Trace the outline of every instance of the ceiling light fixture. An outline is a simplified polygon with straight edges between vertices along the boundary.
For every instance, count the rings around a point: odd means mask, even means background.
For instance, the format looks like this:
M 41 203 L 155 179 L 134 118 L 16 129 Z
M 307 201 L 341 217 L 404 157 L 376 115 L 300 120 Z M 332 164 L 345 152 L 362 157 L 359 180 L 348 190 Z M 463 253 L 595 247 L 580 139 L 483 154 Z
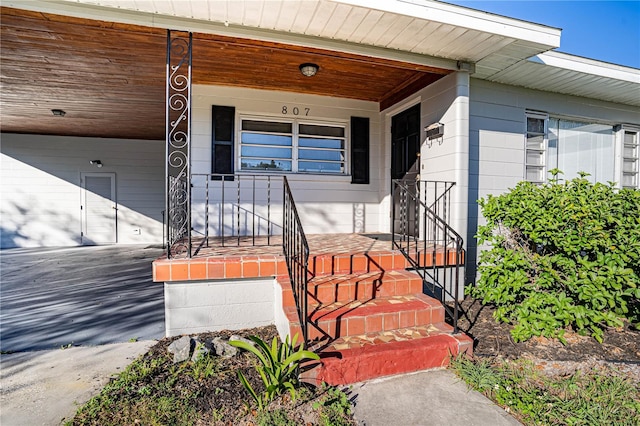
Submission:
M 52 112 L 54 116 L 58 116 L 63 117 L 67 114 L 66 113 L 64 110 L 60 109 L 52 109 L 51 112 Z
M 319 70 L 319 66 L 315 64 L 311 63 L 304 63 L 299 66 L 300 71 L 303 75 L 307 77 L 311 77 L 315 75 L 318 71 Z

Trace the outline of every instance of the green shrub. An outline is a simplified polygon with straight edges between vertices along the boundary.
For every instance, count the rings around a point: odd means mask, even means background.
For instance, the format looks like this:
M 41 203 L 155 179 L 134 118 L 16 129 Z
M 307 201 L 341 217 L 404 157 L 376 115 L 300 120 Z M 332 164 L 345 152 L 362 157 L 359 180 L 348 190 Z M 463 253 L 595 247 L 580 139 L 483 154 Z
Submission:
M 508 193 L 478 200 L 488 224 L 479 227 L 477 236 L 479 244 L 489 243 L 490 249 L 483 251 L 479 259 L 480 277 L 476 286 L 468 287 L 468 294 L 496 306 L 495 319 L 513 324 L 512 335 L 515 341 L 522 341 L 534 336 L 556 337 L 562 339 L 565 328 L 571 326 L 583 335 L 591 335 L 601 343 L 605 326 L 621 327 L 625 318 L 637 325 L 640 315 L 640 190 L 617 189 L 611 184 L 590 183 L 582 174 L 581 178 L 538 186 L 528 182 L 521 182 Z

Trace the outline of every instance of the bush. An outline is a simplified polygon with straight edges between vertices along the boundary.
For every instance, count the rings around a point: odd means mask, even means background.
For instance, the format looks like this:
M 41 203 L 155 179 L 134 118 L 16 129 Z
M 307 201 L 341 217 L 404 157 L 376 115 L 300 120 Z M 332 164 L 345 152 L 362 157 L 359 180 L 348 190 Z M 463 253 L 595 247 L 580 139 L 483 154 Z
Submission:
M 480 244 L 488 243 L 490 249 L 483 251 L 479 259 L 480 278 L 477 285 L 467 288 L 470 295 L 496 306 L 495 316 L 497 320 L 514 324 L 511 334 L 515 341 L 522 341 L 534 336 L 556 337 L 562 340 L 564 329 L 571 326 L 581 334 L 591 335 L 602 343 L 604 326 L 621 327 L 625 318 L 637 325 L 640 315 L 640 190 L 615 189 L 612 184 L 591 183 L 583 176 L 563 183 L 558 181 L 540 186 L 527 182 L 521 182 L 508 193 L 479 200 L 487 225 L 479 227 L 477 238 Z

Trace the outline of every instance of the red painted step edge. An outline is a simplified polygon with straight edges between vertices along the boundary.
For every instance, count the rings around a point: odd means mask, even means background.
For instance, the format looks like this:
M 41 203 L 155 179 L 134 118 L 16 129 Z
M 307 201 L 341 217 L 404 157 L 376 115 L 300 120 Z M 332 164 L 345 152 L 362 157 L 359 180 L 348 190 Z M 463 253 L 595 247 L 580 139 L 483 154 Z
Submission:
M 458 336 L 440 334 L 419 339 L 375 345 L 369 345 L 328 353 L 321 353 L 321 363 L 311 370 L 305 372 L 302 376 L 303 380 L 318 383 L 325 382 L 332 385 L 344 385 L 382 377 L 448 366 L 451 356 L 457 356 L 460 352 L 471 351 L 471 346 Z

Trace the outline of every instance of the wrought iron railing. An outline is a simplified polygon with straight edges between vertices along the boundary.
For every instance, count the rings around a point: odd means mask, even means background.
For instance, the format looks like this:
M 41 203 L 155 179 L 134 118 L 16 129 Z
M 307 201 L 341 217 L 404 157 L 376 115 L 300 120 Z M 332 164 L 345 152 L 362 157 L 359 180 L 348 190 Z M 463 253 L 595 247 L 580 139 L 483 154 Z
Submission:
M 308 302 L 307 291 L 309 274 L 308 270 L 309 252 L 309 247 L 296 207 L 287 179 L 284 176 L 283 180 L 284 186 L 283 194 L 284 199 L 283 204 L 283 247 L 300 324 L 305 344 L 308 344 Z
M 191 220 L 192 228 L 184 243 L 189 246 L 188 257 L 197 256 L 201 250 L 212 245 L 224 247 L 278 245 L 282 244 L 281 239 L 273 237 L 282 236 L 282 224 L 281 213 L 283 178 L 279 176 L 238 174 L 192 174 L 190 187 L 192 202 Z
M 420 185 L 400 180 L 394 180 L 392 184 L 393 199 L 398 201 L 398 208 L 393 208 L 393 220 L 399 224 L 392 234 L 392 243 L 395 248 L 401 251 L 412 266 L 422 277 L 425 289 L 442 303 L 452 322 L 454 333 L 458 333 L 458 326 L 460 286 L 464 278 L 464 243 L 462 238 L 448 223 L 450 209 L 447 195 L 453 184 L 445 182 L 429 184 L 434 188 L 443 188 L 444 192 L 433 195 L 433 200 L 425 202 L 425 198 L 429 200 L 428 196 L 421 197 Z M 419 229 L 413 229 L 410 223 L 415 220 Z M 440 216 L 438 212 L 443 213 L 447 220 Z

